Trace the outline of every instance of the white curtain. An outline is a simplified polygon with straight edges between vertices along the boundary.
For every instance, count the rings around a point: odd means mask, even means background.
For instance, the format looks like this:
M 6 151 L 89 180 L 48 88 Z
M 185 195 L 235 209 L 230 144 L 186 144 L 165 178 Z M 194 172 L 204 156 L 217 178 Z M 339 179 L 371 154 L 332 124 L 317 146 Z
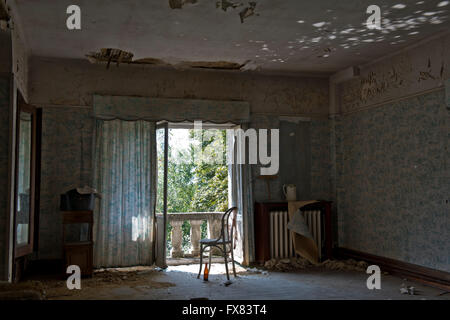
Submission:
M 94 177 L 94 186 L 103 195 L 95 209 L 94 238 L 94 266 L 99 267 L 119 267 L 141 265 L 151 265 L 153 261 L 153 233 L 154 213 L 156 194 L 156 140 L 155 123 L 141 120 L 137 121 L 111 120 L 112 121 L 97 120 L 96 125 Z
M 242 131 L 237 130 L 241 128 L 245 130 L 249 127 L 245 124 L 235 127 L 234 135 L 227 135 L 227 139 L 230 139 L 229 143 L 233 146 L 234 151 L 233 158 L 233 164 L 229 166 L 229 184 L 230 196 L 229 200 L 230 206 L 236 206 L 238 210 L 236 228 L 237 234 L 236 245 L 234 251 L 235 260 L 246 265 L 254 260 L 254 232 L 253 203 L 250 164 L 239 164 L 237 159 L 242 158 L 244 152 L 248 155 L 248 144 L 242 145 Z

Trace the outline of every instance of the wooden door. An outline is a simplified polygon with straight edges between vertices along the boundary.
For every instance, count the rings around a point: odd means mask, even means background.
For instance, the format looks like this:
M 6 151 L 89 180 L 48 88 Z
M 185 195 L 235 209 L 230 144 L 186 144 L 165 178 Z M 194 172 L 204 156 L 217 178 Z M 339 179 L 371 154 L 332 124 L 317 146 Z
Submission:
M 40 123 L 41 119 L 40 114 L 34 106 L 27 104 L 18 92 L 17 109 L 15 170 L 14 209 L 14 215 L 13 220 L 14 224 L 13 235 L 14 271 L 13 273 L 14 281 L 18 281 L 23 271 L 25 265 L 24 260 L 26 256 L 32 253 L 37 243 L 37 233 L 36 229 L 37 223 L 36 213 L 38 212 L 39 202 L 39 194 L 38 181 L 40 169 L 39 155 L 40 143 Z

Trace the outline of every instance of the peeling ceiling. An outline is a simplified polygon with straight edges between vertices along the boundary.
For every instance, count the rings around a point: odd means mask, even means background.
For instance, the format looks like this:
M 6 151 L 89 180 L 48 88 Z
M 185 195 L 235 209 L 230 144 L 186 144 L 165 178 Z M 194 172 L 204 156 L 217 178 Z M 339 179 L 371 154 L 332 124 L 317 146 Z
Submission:
M 350 66 L 363 64 L 437 33 L 450 30 L 450 1 L 437 0 L 433 1 L 403 0 L 394 1 L 352 0 L 339 1 L 331 0 L 302 1 L 296 0 L 262 0 L 250 1 L 228 0 L 160 0 L 156 1 L 140 0 L 79 0 L 10 0 L 14 6 L 13 16 L 18 16 L 26 45 L 34 56 L 85 59 L 89 52 L 100 52 L 102 48 L 115 48 L 131 53 L 134 61 L 163 62 L 172 65 L 192 62 L 192 66 L 207 67 L 217 63 L 269 71 L 288 72 L 334 72 Z M 81 7 L 81 30 L 66 30 L 66 7 L 75 3 Z M 382 30 L 367 29 L 366 21 L 369 16 L 366 12 L 368 5 L 376 4 L 381 8 Z

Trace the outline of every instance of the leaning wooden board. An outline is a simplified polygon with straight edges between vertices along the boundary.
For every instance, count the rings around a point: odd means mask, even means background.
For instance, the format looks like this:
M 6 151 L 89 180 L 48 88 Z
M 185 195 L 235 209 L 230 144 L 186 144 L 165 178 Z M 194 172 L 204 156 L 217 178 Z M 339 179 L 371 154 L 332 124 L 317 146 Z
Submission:
M 313 264 L 317 264 L 319 261 L 319 252 L 316 244 L 314 240 L 312 239 L 296 233 L 290 230 L 291 237 L 293 240 L 294 249 L 297 254 L 305 258 Z M 320 201 L 314 200 L 309 201 L 288 201 L 288 209 L 289 219 L 291 220 L 298 209 L 309 204 L 316 203 Z

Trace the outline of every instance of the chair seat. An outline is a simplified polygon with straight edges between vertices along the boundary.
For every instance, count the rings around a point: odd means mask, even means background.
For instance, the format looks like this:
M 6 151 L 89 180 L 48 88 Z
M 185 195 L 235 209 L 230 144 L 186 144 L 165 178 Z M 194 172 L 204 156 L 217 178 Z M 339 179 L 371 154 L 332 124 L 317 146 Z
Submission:
M 200 244 L 206 244 L 210 245 L 219 244 L 223 244 L 224 242 L 224 240 L 222 239 L 201 239 L 200 242 Z M 230 241 L 225 241 L 226 244 L 231 243 Z

